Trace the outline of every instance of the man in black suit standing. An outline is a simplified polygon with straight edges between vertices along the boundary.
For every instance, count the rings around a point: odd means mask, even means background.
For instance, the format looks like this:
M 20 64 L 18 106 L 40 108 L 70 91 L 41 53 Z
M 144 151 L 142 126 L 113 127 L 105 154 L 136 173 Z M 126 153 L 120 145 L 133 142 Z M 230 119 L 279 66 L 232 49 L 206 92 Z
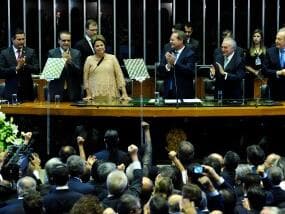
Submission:
M 193 31 L 193 27 L 191 22 L 186 22 L 184 26 L 184 30 L 186 37 L 186 45 L 188 45 L 194 52 L 197 58 L 197 62 L 199 62 L 201 57 L 199 41 L 193 38 L 192 35 Z
M 214 77 L 216 81 L 215 84 L 216 98 L 218 91 L 221 91 L 223 95 L 223 98 L 228 99 L 242 99 L 242 80 L 245 76 L 245 67 L 244 60 L 236 50 L 237 47 L 236 42 L 233 38 L 229 37 L 225 37 L 223 41 L 221 47 L 221 53 L 218 54 L 215 59 L 215 65 L 210 68 L 210 74 L 213 79 Z
M 71 33 L 66 31 L 61 31 L 59 35 L 59 43 L 60 47 L 50 50 L 49 49 L 48 58 L 64 58 L 66 62 L 61 74 L 60 78 L 50 81 L 49 88 L 50 98 L 53 99 L 55 95 L 60 95 L 60 98 L 64 101 L 76 101 L 81 100 L 82 94 L 81 84 L 80 80 L 83 74 L 82 73 L 80 60 L 81 56 L 80 51 L 71 48 Z
M 86 32 L 85 37 L 77 42 L 74 47 L 76 49 L 80 51 L 81 53 L 81 60 L 82 68 L 84 64 L 87 57 L 94 54 L 95 53 L 92 42 L 92 38 L 97 34 L 98 28 L 96 20 L 90 19 L 88 20 L 87 21 L 85 26 Z
M 167 98 L 180 98 L 178 99 L 187 98 L 194 98 L 193 77 L 194 77 L 195 57 L 194 53 L 190 47 L 185 46 L 186 40 L 185 32 L 177 30 L 179 31 L 174 31 L 171 35 L 170 39 L 171 49 L 165 52 L 164 56 L 162 57 L 161 62 L 158 68 L 158 75 L 164 79 L 164 97 Z
M 17 29 L 11 38 L 12 42 L 12 46 L 5 49 L 1 51 L 0 60 L 0 78 L 5 79 L 5 83 L 4 96 L 5 99 L 11 100 L 13 94 L 17 94 L 19 101 L 28 101 L 34 100 L 35 96 L 34 95 L 33 85 L 32 74 L 38 74 L 39 70 L 38 58 L 37 57 L 34 49 L 29 48 L 25 46 L 26 40 L 25 34 L 21 29 Z
M 268 78 L 268 83 L 270 91 L 271 98 L 274 100 L 285 100 L 285 28 L 281 28 L 278 32 L 276 36 L 275 42 L 275 46 L 267 49 L 266 55 L 264 61 L 264 67 L 262 70 L 263 75 Z

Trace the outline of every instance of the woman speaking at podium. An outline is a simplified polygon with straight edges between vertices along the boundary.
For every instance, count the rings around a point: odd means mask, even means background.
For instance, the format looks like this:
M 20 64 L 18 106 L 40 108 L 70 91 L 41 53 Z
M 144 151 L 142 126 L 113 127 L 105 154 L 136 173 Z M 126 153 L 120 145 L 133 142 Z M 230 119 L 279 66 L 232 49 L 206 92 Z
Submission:
M 106 43 L 105 38 L 101 35 L 96 35 L 94 39 L 94 46 L 95 54 L 91 56 L 87 57 L 84 66 L 84 75 L 83 73 L 84 88 L 86 91 L 86 95 L 85 100 L 93 99 L 97 97 L 115 98 L 119 98 L 123 100 L 131 100 L 126 91 L 126 85 L 122 70 L 117 59 L 115 55 L 105 53 L 106 47 Z

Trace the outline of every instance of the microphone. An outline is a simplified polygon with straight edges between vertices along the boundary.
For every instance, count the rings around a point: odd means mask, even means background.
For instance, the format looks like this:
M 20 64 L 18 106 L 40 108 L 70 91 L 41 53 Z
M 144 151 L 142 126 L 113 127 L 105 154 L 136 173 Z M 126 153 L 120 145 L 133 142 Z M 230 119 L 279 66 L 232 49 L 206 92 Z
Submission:
M 104 59 L 104 57 L 102 57 L 97 64 L 97 67 L 101 64 Z

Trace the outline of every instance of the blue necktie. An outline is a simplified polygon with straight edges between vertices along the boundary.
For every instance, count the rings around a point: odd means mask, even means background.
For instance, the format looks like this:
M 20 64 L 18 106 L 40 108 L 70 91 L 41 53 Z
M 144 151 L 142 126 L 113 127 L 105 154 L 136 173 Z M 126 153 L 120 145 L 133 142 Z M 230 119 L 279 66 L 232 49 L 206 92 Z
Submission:
M 283 69 L 285 65 L 285 49 L 280 49 L 280 64 Z

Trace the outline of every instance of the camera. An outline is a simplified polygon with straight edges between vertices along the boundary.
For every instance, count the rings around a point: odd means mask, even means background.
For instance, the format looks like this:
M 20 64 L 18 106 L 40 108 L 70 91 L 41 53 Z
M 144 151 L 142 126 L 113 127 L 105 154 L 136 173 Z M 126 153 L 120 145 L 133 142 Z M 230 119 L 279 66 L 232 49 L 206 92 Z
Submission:
M 193 171 L 195 174 L 202 174 L 204 171 L 204 167 L 200 165 L 196 165 L 198 166 L 194 166 Z

